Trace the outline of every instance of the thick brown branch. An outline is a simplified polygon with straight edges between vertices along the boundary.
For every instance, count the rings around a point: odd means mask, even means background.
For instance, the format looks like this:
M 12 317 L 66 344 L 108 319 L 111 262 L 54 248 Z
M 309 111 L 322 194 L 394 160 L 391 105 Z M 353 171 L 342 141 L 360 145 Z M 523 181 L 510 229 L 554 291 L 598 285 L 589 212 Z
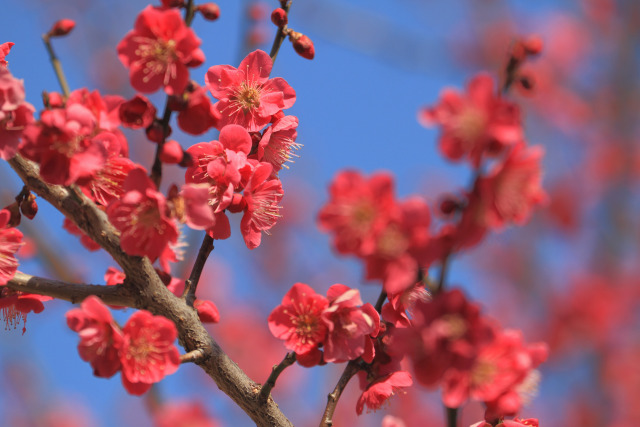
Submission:
M 202 348 L 210 357 L 197 363 L 236 404 L 249 415 L 258 426 L 292 426 L 273 400 L 263 403 L 258 402 L 259 385 L 252 381 L 222 350 L 205 329 L 199 319 L 196 311 L 169 291 L 158 276 L 148 258 L 127 255 L 120 247 L 119 234 L 109 222 L 105 214 L 93 202 L 80 192 L 73 194 L 66 188 L 45 183 L 39 178 L 37 165 L 18 155 L 9 161 L 11 166 L 31 190 L 50 203 L 105 249 L 123 269 L 127 277 L 124 285 L 131 294 L 136 308 L 145 309 L 155 314 L 164 316 L 174 322 L 178 330 L 180 342 L 187 352 Z
M 259 401 L 266 402 L 269 396 L 271 391 L 275 385 L 276 381 L 279 376 L 287 367 L 292 365 L 296 360 L 296 352 L 292 352 L 287 354 L 280 364 L 274 365 L 272 371 L 265 384 L 263 385 L 259 395 Z
M 93 295 L 97 296 L 107 304 L 121 306 L 134 307 L 135 301 L 129 290 L 123 285 L 112 286 L 81 284 L 75 284 L 49 279 L 29 275 L 18 271 L 13 278 L 6 285 L 13 290 L 35 294 L 49 296 L 75 303 L 79 303 L 87 297 Z
M 351 378 L 361 369 L 358 362 L 352 360 L 348 363 L 332 393 L 328 394 L 328 401 L 320 423 L 320 427 L 329 427 L 333 426 L 333 415 L 337 406 L 338 401 Z

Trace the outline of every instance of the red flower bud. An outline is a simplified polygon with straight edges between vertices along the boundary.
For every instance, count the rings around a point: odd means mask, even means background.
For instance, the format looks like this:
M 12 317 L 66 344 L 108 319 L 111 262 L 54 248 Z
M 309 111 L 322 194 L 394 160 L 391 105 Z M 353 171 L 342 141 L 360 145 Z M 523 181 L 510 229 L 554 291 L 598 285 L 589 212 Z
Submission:
M 220 15 L 220 11 L 219 7 L 216 3 L 211 2 L 205 3 L 197 6 L 196 10 L 202 14 L 203 18 L 209 21 L 214 21 L 218 19 Z
M 156 108 L 147 98 L 141 95 L 136 95 L 135 97 L 128 101 L 121 104 L 119 108 L 119 117 L 123 126 L 134 129 L 147 128 L 153 121 L 156 114 Z
M 52 92 L 46 93 L 42 96 L 44 96 L 49 107 L 52 108 L 63 108 L 64 106 L 64 99 L 60 93 L 56 92 Z
M 298 54 L 304 58 L 309 59 L 313 59 L 315 54 L 315 50 L 314 45 L 310 38 L 300 33 L 294 31 L 291 32 L 289 37 L 293 44 L 294 49 Z
M 163 6 L 166 8 L 181 8 L 185 6 L 184 0 L 162 0 Z
M 25 215 L 30 221 L 34 218 L 38 211 L 38 206 L 36 201 L 36 197 L 30 193 L 22 202 L 20 205 L 20 209 L 23 215 Z
M 162 125 L 158 120 L 154 120 L 150 126 L 146 128 L 146 135 L 149 140 L 156 143 L 160 143 L 165 140 L 165 135 L 163 134 L 164 130 Z M 166 136 L 166 137 L 170 136 L 172 131 L 170 126 L 168 126 L 168 130 Z
M 168 164 L 177 164 L 181 162 L 183 157 L 183 150 L 181 146 L 177 141 L 173 140 L 169 140 L 164 143 L 161 151 L 159 157 L 162 162 Z
M 532 35 L 523 41 L 523 46 L 527 54 L 532 55 L 537 55 L 542 52 L 543 46 L 543 42 L 541 37 L 537 35 Z
M 55 23 L 51 29 L 48 34 L 51 37 L 57 37 L 64 36 L 68 34 L 72 31 L 75 26 L 75 22 L 70 19 L 61 19 Z
M 173 95 L 169 96 L 168 101 L 168 105 L 170 110 L 173 111 L 182 111 L 186 109 L 188 104 L 188 100 L 187 99 L 183 94 L 178 94 L 180 95 Z
M 288 16 L 285 10 L 281 8 L 277 8 L 272 12 L 271 16 L 271 20 L 276 26 L 281 27 L 287 25 L 288 21 Z

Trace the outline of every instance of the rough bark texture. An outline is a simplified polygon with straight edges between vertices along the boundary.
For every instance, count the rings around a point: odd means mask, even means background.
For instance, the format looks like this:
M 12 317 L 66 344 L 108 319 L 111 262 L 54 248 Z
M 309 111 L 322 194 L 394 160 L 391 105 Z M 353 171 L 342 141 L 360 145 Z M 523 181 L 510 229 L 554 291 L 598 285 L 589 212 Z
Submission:
M 245 411 L 258 426 L 293 426 L 271 398 L 261 404 L 258 397 L 261 386 L 250 379 L 224 352 L 208 333 L 200 322 L 196 311 L 170 292 L 162 282 L 147 258 L 127 255 L 120 247 L 119 234 L 109 222 L 105 214 L 88 198 L 78 190 L 45 183 L 40 179 L 37 165 L 18 155 L 8 162 L 31 190 L 50 203 L 105 249 L 122 268 L 128 278 L 122 286 L 111 287 L 94 285 L 74 285 L 51 280 L 36 278 L 20 273 L 8 284 L 14 289 L 51 296 L 77 302 L 89 295 L 105 296 L 105 303 L 126 305 L 147 310 L 157 315 L 161 315 L 173 321 L 178 329 L 179 341 L 187 352 L 202 348 L 210 357 L 196 362 L 216 383 L 220 389 Z M 126 300 L 130 304 L 120 304 Z

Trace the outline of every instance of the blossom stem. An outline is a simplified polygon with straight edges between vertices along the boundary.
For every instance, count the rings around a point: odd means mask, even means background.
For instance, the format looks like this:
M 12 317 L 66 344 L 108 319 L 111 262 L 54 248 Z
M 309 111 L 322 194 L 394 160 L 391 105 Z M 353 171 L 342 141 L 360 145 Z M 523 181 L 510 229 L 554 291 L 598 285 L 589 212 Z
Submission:
M 341 395 L 351 378 L 361 369 L 358 362 L 352 360 L 348 363 L 332 393 L 328 394 L 328 401 L 319 426 L 322 427 L 329 427 L 333 426 L 333 415 L 337 406 L 338 401 Z
M 165 141 L 168 135 L 169 131 L 169 123 L 171 116 L 172 112 L 169 106 L 169 97 L 167 97 L 164 110 L 163 117 L 161 121 L 161 125 L 163 130 L 163 136 L 162 141 L 157 144 L 157 147 L 154 160 L 151 171 L 150 178 L 154 183 L 157 189 L 159 189 L 162 177 L 162 163 L 160 159 L 160 155 Z
M 169 132 L 169 123 L 171 118 L 172 112 L 169 106 L 170 98 L 167 94 L 164 110 L 163 117 L 160 123 L 163 130 L 163 136 L 161 142 L 158 142 L 153 164 L 151 169 L 150 178 L 159 190 L 162 177 L 162 164 L 160 157 L 161 152 Z M 190 27 L 195 13 L 195 6 L 193 0 L 189 0 L 185 12 L 184 20 L 187 27 Z
M 185 288 L 182 296 L 189 306 L 193 307 L 196 297 L 195 295 L 197 286 L 202 272 L 209 255 L 214 248 L 213 241 L 215 240 L 206 232 L 202 243 L 188 280 L 185 283 Z
M 188 0 L 188 1 L 185 12 L 185 17 L 184 19 L 187 26 L 188 27 L 190 27 L 192 22 L 195 15 L 195 9 L 194 0 Z
M 286 355 L 280 364 L 273 366 L 272 371 L 268 378 L 266 382 L 262 387 L 259 394 L 258 398 L 259 402 L 263 403 L 267 401 L 271 391 L 275 385 L 276 381 L 279 376 L 285 369 L 293 364 L 296 360 L 296 356 L 295 352 L 291 352 Z
M 457 422 L 458 408 L 454 408 L 446 407 L 446 411 L 447 427 L 457 427 Z
M 382 306 L 384 303 L 387 297 L 387 293 L 383 289 L 380 294 L 375 304 L 375 308 L 378 313 L 381 313 Z
M 180 364 L 187 363 L 197 363 L 203 361 L 210 356 L 204 349 L 196 349 L 185 354 L 180 356 Z
M 275 63 L 279 50 L 286 36 L 288 28 L 286 24 L 278 28 L 272 47 L 270 52 L 270 56 L 273 62 Z M 281 8 L 288 14 L 292 1 L 293 0 L 280 0 Z
M 438 281 L 437 288 L 435 289 L 435 293 L 440 293 L 443 289 L 445 284 L 447 271 L 448 271 L 451 255 L 450 253 L 447 253 L 443 258 Z
M 44 34 L 42 37 L 50 57 L 50 60 L 62 91 L 65 97 L 68 97 L 70 93 L 70 90 L 65 76 L 63 71 L 62 66 L 60 61 L 56 55 L 48 35 Z

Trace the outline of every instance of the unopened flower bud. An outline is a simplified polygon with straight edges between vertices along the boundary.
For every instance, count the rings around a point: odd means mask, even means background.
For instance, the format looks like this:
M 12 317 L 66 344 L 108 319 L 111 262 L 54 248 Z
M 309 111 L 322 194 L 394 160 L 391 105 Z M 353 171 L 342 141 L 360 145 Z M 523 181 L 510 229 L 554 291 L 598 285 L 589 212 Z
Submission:
M 177 112 L 185 110 L 187 108 L 188 102 L 187 96 L 184 94 L 179 94 L 177 95 L 176 94 L 168 96 L 168 106 L 171 111 L 177 111 Z
M 455 213 L 460 207 L 459 202 L 455 199 L 451 197 L 447 197 L 442 199 L 439 205 L 439 209 L 442 214 L 446 217 L 448 217 Z
M 133 129 L 137 129 L 149 127 L 155 118 L 156 112 L 155 106 L 145 97 L 141 95 L 137 95 L 130 100 L 123 103 L 119 106 L 119 117 L 123 126 Z
M 180 163 L 183 157 L 183 149 L 177 141 L 173 140 L 169 140 L 164 143 L 161 151 L 159 157 L 162 162 L 168 164 L 176 164 Z
M 219 7 L 216 3 L 211 2 L 205 3 L 197 6 L 196 10 L 200 12 L 204 19 L 210 21 L 214 21 L 218 19 L 220 15 L 220 11 Z
M 51 37 L 57 37 L 64 36 L 68 34 L 72 31 L 75 26 L 75 21 L 68 19 L 61 19 L 55 23 L 51 29 L 48 34 Z
M 185 6 L 184 0 L 162 0 L 163 6 L 167 8 L 181 8 Z
M 537 35 L 532 35 L 523 41 L 523 46 L 527 54 L 532 55 L 537 55 L 542 52 L 543 46 L 543 42 L 541 37 Z
M 36 201 L 36 197 L 33 194 L 29 193 L 29 195 L 24 199 L 20 205 L 20 209 L 23 215 L 25 215 L 30 221 L 34 218 L 38 211 L 38 206 Z
M 272 12 L 271 16 L 271 20 L 276 26 L 281 27 L 285 26 L 288 22 L 288 18 L 287 14 L 285 10 L 281 8 L 277 8 Z
M 43 94 L 43 98 L 45 103 L 48 108 L 64 108 L 64 99 L 60 93 L 56 92 L 48 92 L 44 91 Z
M 313 59 L 315 54 L 315 50 L 314 45 L 310 38 L 303 34 L 293 31 L 288 35 L 293 44 L 294 49 L 298 54 L 304 58 L 309 59 Z
M 172 132 L 170 126 L 167 126 L 167 133 L 168 134 L 164 135 L 164 129 L 162 125 L 158 120 L 154 120 L 150 126 L 146 128 L 146 135 L 149 140 L 156 143 L 160 143 L 165 140 L 165 137 L 168 137 Z

